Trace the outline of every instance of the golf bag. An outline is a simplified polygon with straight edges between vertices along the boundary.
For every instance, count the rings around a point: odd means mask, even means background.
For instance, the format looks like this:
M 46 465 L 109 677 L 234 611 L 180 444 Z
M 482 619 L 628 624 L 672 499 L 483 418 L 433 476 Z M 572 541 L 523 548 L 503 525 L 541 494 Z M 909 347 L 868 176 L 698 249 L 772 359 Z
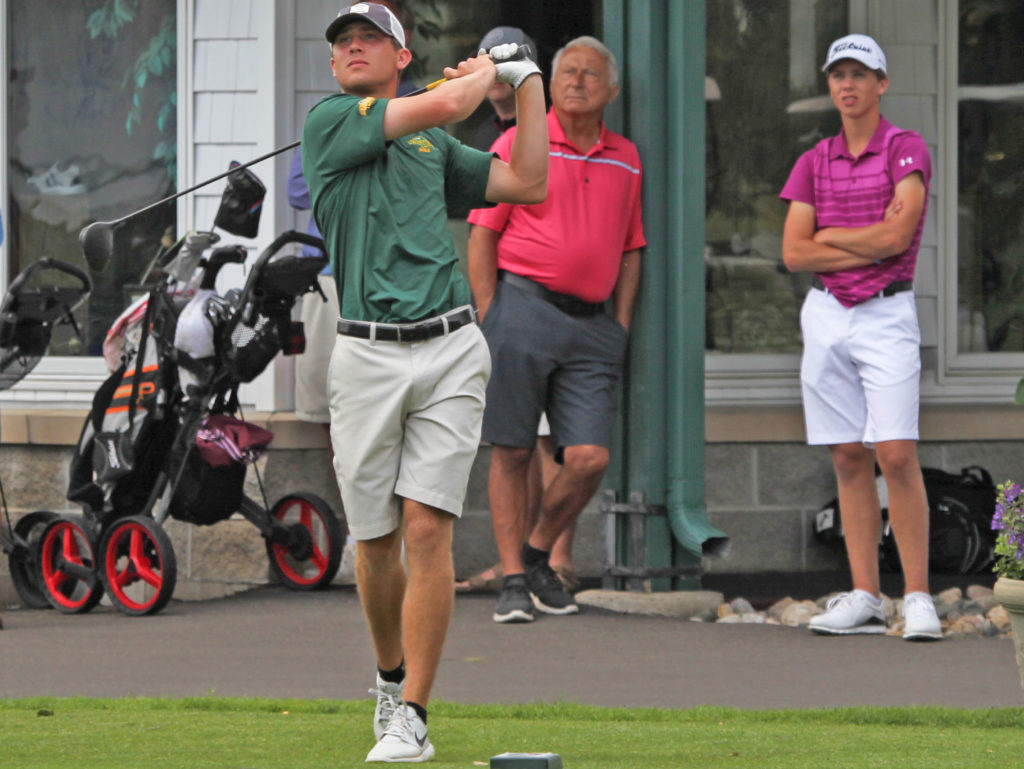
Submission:
M 155 291 L 150 294 L 144 315 L 128 328 L 122 363 L 96 391 L 90 413 L 82 429 L 72 461 L 67 498 L 83 506 L 87 515 L 102 524 L 114 511 L 139 511 L 143 508 L 172 443 L 176 425 L 167 417 L 177 389 L 177 371 L 166 354 L 167 340 L 173 340 L 176 312 L 171 297 Z
M 996 489 L 989 472 L 979 466 L 964 467 L 958 474 L 927 467 L 922 468 L 929 509 L 929 568 L 932 572 L 963 575 L 978 573 L 991 564 L 994 556 L 995 535 L 990 526 L 995 503 Z M 889 498 L 884 478 L 876 466 L 876 481 L 883 518 L 882 535 L 879 542 L 879 561 L 884 570 L 900 572 L 899 554 L 889 517 Z M 843 544 L 844 535 L 838 499 L 833 499 L 816 514 L 812 525 L 815 538 L 824 544 L 837 547 Z

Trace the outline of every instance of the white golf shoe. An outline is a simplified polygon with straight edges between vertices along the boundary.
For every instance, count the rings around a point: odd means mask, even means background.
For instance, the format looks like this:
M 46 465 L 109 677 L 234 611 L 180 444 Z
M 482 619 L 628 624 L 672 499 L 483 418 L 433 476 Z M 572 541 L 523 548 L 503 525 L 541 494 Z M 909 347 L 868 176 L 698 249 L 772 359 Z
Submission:
M 403 762 L 425 762 L 434 755 L 434 747 L 429 741 L 426 725 L 413 708 L 403 702 L 394 711 L 382 737 L 366 757 L 366 762 L 398 763 Z

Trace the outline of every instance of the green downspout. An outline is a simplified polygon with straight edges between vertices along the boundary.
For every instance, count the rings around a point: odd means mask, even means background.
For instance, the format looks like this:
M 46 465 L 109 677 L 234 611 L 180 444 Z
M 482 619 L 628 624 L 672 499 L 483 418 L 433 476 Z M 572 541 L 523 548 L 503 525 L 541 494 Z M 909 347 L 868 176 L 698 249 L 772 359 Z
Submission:
M 623 406 L 616 472 L 608 478 L 622 500 L 635 490 L 644 492 L 647 503 L 667 506 L 668 521 L 653 519 L 647 530 L 647 567 L 696 565 L 702 554 L 719 554 L 728 538 L 707 520 L 704 499 L 704 341 L 705 319 L 704 269 L 705 143 L 705 6 L 703 0 L 634 0 L 627 5 L 623 0 L 604 0 L 604 40 L 619 58 L 622 71 L 622 95 L 607 122 L 637 143 L 644 163 L 644 222 L 648 244 L 643 256 L 643 276 L 630 352 L 629 373 L 623 384 Z M 653 580 L 653 589 L 698 588 L 699 579 Z

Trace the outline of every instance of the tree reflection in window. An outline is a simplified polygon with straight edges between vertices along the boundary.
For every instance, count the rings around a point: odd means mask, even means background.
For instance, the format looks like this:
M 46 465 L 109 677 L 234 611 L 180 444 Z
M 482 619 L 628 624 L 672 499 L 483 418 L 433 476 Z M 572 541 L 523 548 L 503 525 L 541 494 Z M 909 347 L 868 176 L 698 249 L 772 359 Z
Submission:
M 77 240 L 80 229 L 92 221 L 111 221 L 174 192 L 176 183 L 176 0 L 7 0 L 10 72 L 7 104 L 8 170 L 9 276 L 47 255 L 85 267 Z M 173 203 L 131 220 L 117 235 L 114 258 L 105 272 L 94 275 L 95 287 L 88 303 L 78 312 L 85 339 L 81 343 L 65 332 L 55 336 L 51 355 L 99 354 L 107 328 L 127 303 L 130 290 L 163 237 L 175 233 L 175 207 Z

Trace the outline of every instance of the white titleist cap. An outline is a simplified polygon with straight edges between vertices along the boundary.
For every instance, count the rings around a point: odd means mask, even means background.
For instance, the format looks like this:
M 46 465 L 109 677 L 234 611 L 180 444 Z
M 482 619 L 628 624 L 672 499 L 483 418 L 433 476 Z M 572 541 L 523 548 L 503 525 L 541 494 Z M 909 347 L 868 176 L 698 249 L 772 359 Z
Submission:
M 887 63 L 885 55 L 878 43 L 870 36 L 859 34 L 850 34 L 834 41 L 830 46 L 822 71 L 827 73 L 833 64 L 842 59 L 853 59 L 858 61 L 873 70 L 880 70 L 887 75 Z
M 333 45 L 336 37 L 342 26 L 355 18 L 361 18 L 371 23 L 386 34 L 393 38 L 404 48 L 406 44 L 403 26 L 388 7 L 372 2 L 362 2 L 341 9 L 336 17 L 328 26 L 325 33 L 327 41 Z

